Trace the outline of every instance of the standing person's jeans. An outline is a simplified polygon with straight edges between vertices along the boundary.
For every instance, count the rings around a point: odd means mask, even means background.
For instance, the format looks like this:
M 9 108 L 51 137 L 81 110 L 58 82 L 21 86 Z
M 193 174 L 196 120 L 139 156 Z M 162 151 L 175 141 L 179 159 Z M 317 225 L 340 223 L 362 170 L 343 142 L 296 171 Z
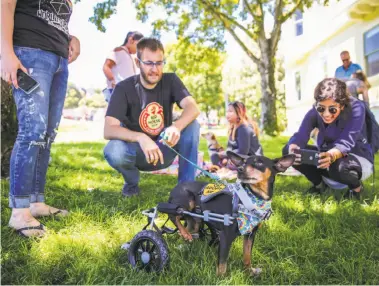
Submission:
M 107 103 L 109 103 L 113 90 L 113 88 L 106 88 L 101 92 L 103 92 L 104 98 Z
M 18 129 L 18 135 L 12 151 L 10 165 L 10 189 L 9 206 L 12 208 L 28 208 L 31 203 L 40 202 L 44 202 L 44 190 L 51 146 L 54 140 L 60 121 L 66 93 L 68 74 L 68 60 L 53 53 L 38 49 L 14 46 L 15 53 L 23 65 L 28 71 L 29 75 L 41 85 L 30 94 L 25 93 L 20 89 L 13 88 L 13 95 L 17 107 Z
M 104 149 L 104 154 L 105 158 L 111 166 L 123 175 L 125 182 L 124 189 L 129 189 L 137 187 L 140 179 L 139 170 L 144 171 L 151 171 L 163 169 L 171 165 L 177 154 L 161 143 L 160 144 L 159 139 L 156 142 L 163 154 L 164 160 L 164 165 L 159 162 L 155 165 L 147 163 L 145 156 L 138 142 L 128 142 L 120 140 L 110 140 Z M 177 151 L 183 156 L 195 164 L 197 164 L 200 124 L 195 120 L 183 130 L 178 144 L 173 147 Z M 178 182 L 194 181 L 195 179 L 196 168 L 192 165 L 183 159 L 179 157 L 179 169 Z

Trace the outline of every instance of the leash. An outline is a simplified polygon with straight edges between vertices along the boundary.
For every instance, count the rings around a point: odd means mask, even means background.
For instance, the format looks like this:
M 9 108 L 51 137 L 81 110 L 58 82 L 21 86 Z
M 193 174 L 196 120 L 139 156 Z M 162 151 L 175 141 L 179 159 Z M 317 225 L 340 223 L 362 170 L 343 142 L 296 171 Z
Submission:
M 228 183 L 224 180 L 221 179 L 217 174 L 213 174 L 203 169 L 196 164 L 192 162 L 188 159 L 186 158 L 173 148 L 167 144 L 165 140 L 167 140 L 168 139 L 164 131 L 160 134 L 160 136 L 163 140 L 163 144 L 183 159 L 189 163 L 194 167 L 199 170 L 204 174 L 210 178 L 218 182 L 220 182 L 226 186 L 227 186 Z

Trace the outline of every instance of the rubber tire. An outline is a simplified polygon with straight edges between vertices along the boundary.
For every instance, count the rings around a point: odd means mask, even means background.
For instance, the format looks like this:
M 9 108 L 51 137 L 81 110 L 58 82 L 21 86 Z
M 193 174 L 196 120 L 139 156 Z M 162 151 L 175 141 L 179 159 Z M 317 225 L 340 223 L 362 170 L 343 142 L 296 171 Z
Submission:
M 148 272 L 162 272 L 165 268 L 169 266 L 169 253 L 167 244 L 163 238 L 160 234 L 152 230 L 143 230 L 134 237 L 130 243 L 130 246 L 128 250 L 128 259 L 133 268 L 139 270 L 144 270 Z M 152 268 L 143 267 L 142 265 L 138 265 L 138 260 L 137 253 L 138 249 L 143 241 L 149 241 L 155 245 L 156 253 L 158 255 L 159 263 Z

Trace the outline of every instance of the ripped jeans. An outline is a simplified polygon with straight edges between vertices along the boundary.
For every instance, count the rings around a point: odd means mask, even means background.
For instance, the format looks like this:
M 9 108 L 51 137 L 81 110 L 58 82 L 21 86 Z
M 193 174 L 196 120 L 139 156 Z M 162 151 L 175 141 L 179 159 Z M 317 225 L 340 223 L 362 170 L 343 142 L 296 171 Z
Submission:
M 30 203 L 39 202 L 44 202 L 44 191 L 46 180 L 46 175 L 49 161 L 51 144 L 53 143 L 60 121 L 66 93 L 68 74 L 68 60 L 57 55 L 51 52 L 33 48 L 15 46 L 14 49 L 16 55 L 32 77 L 41 85 L 31 93 L 27 94 L 20 89 L 13 88 L 13 95 L 17 108 L 18 132 L 11 156 L 10 167 L 10 183 L 9 206 L 12 208 L 28 208 Z

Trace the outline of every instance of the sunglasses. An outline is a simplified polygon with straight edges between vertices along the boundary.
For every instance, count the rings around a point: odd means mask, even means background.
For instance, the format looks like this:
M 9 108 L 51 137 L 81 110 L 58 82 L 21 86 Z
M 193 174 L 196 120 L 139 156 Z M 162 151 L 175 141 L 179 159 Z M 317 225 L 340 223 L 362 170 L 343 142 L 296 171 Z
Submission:
M 335 114 L 337 113 L 339 109 L 338 107 L 330 106 L 328 109 L 329 113 L 331 114 Z M 316 109 L 318 113 L 323 114 L 326 110 L 326 108 L 322 106 L 316 106 Z
M 142 61 L 141 59 L 137 58 L 139 61 L 140 62 L 145 65 L 151 68 L 154 66 L 158 67 L 157 68 L 161 67 L 165 64 L 165 60 L 163 61 L 154 62 L 150 61 Z

